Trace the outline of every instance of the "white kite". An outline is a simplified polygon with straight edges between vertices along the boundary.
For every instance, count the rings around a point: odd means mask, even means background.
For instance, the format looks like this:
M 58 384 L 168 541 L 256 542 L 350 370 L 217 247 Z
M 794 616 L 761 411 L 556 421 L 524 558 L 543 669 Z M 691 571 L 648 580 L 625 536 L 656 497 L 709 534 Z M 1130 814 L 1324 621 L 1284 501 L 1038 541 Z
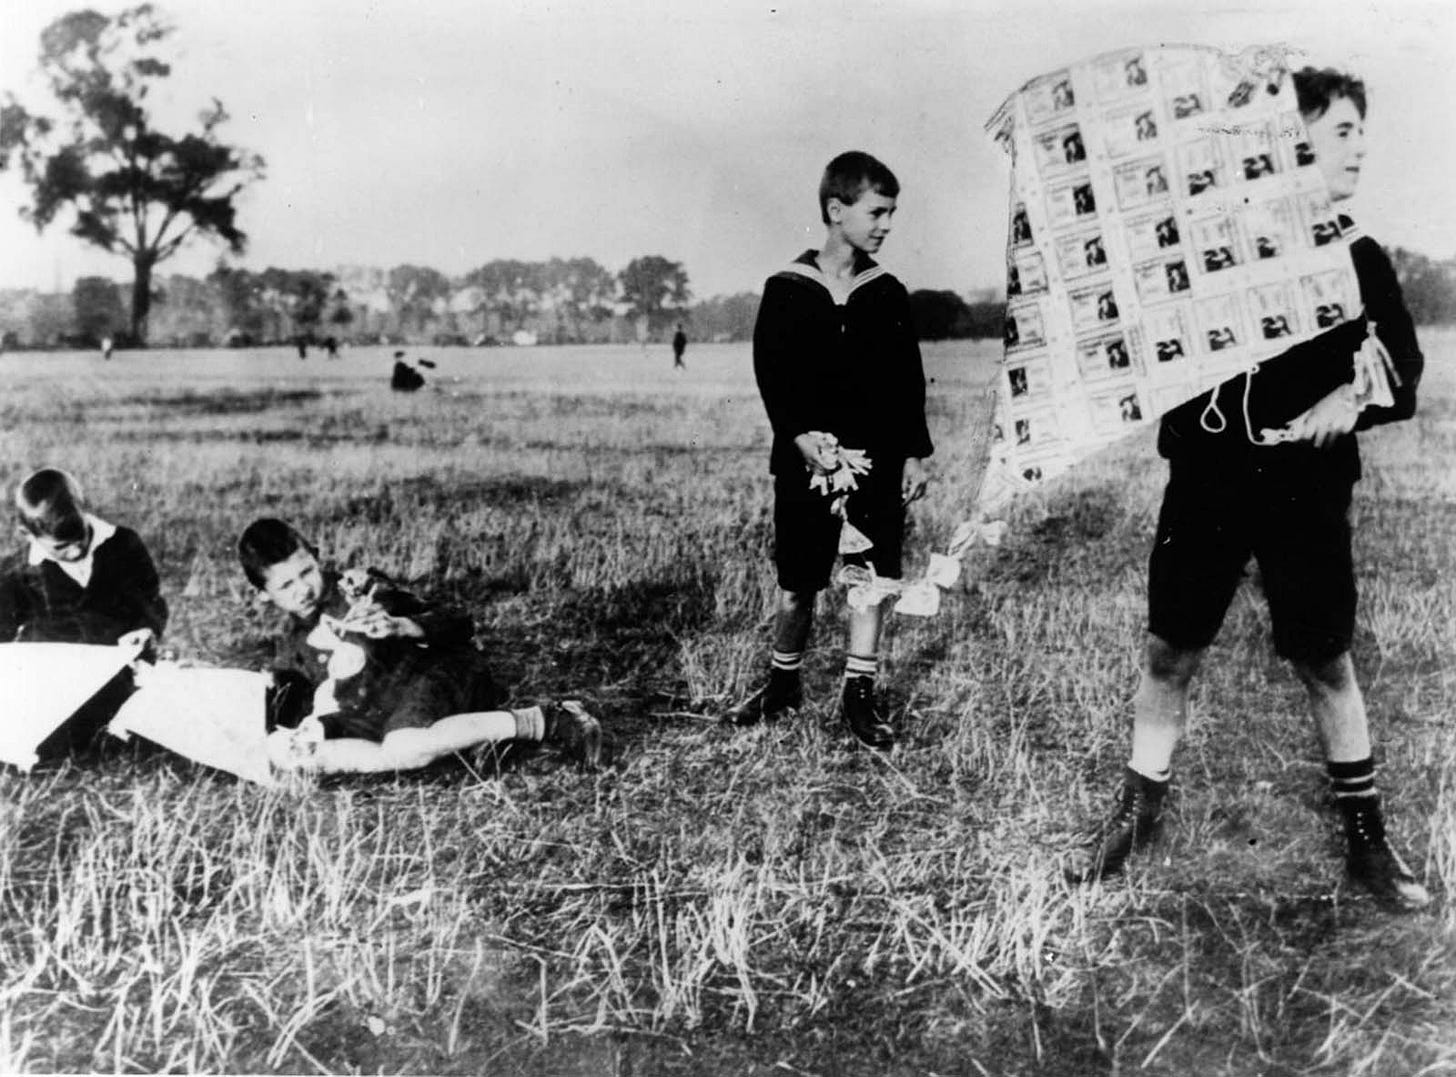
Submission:
M 108 728 L 111 733 L 126 740 L 133 733 L 193 761 L 268 787 L 279 784 L 271 770 L 265 747 L 265 697 L 269 674 L 235 669 L 181 668 L 166 662 L 141 672 L 138 691 L 122 706 Z
M 0 698 L 3 702 L 3 714 L 0 718 L 0 760 L 28 772 L 37 761 L 36 748 L 65 723 L 80 708 L 138 656 L 136 649 L 116 646 L 37 642 L 0 644 Z

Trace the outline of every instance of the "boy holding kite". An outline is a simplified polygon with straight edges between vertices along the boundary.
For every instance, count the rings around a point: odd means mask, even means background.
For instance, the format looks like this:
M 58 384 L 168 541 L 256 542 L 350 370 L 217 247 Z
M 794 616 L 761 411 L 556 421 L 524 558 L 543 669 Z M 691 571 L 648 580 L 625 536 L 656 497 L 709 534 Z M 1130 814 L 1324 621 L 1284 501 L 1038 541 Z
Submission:
M 1332 371 L 1335 384 L 1278 434 L 1277 444 L 1255 443 L 1239 422 L 1209 423 L 1209 409 L 1238 407 L 1232 392 L 1190 402 L 1164 416 L 1158 449 L 1171 465 L 1149 568 L 1149 633 L 1134 705 L 1132 750 L 1114 812 L 1095 826 L 1071 858 L 1067 876 L 1080 883 L 1118 871 L 1132 852 L 1150 842 L 1159 828 L 1176 746 L 1185 731 L 1190 685 L 1253 556 L 1259 562 L 1277 652 L 1292 663 L 1306 689 L 1325 753 L 1331 789 L 1345 827 L 1348 875 L 1387 905 L 1404 911 L 1422 908 L 1431 898 L 1388 840 L 1378 796 L 1365 706 L 1350 656 L 1356 605 L 1349 510 L 1361 468 L 1355 431 L 1412 416 L 1423 361 L 1392 265 L 1383 250 L 1366 236 L 1350 244 L 1365 316 L 1336 327 L 1281 356 L 1259 376 L 1265 394 L 1292 400 L 1312 386 L 1281 383 L 1277 365 L 1293 359 L 1295 369 Z M 1295 89 L 1317 163 L 1333 201 L 1354 194 L 1364 155 L 1364 83 L 1340 72 L 1306 68 L 1294 74 Z M 1392 405 L 1360 407 L 1347 358 L 1361 348 L 1367 326 L 1390 357 Z M 1341 233 L 1349 236 L 1353 221 L 1340 217 Z

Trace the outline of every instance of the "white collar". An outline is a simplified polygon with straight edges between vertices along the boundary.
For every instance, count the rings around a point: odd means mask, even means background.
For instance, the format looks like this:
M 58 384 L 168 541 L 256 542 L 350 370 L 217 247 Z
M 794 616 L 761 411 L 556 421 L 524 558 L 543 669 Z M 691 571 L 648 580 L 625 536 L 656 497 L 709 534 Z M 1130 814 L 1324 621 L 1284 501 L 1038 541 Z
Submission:
M 68 565 L 76 565 L 84 562 L 89 564 L 93 557 L 96 548 L 116 534 L 117 529 L 115 525 L 87 512 L 84 517 L 89 527 L 91 539 L 85 556 L 77 562 L 54 562 L 63 569 Z M 54 560 L 33 538 L 29 545 L 28 562 L 31 566 L 38 566 L 48 560 Z

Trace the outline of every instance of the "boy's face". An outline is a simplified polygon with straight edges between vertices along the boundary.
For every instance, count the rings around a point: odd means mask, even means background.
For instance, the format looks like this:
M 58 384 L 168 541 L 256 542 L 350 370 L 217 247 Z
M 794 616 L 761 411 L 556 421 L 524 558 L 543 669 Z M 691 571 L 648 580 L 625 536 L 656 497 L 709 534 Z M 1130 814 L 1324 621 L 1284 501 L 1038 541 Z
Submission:
M 853 248 L 869 254 L 877 253 L 891 230 L 897 200 L 866 187 L 856 201 L 848 205 L 833 197 L 827 200 L 826 209 L 832 226 L 837 225 L 842 235 Z
M 54 536 L 22 528 L 22 533 L 31 539 L 52 561 L 72 563 L 82 560 L 88 553 L 92 538 L 91 528 L 82 521 L 80 537 L 61 539 Z M 69 533 L 74 533 L 74 528 L 64 528 Z
M 268 601 L 287 613 L 306 618 L 317 609 L 324 595 L 325 584 L 321 568 L 315 556 L 306 549 L 298 549 L 286 559 L 263 569 L 262 591 Z
M 1331 199 L 1337 201 L 1352 197 L 1358 184 L 1365 148 L 1363 121 L 1354 102 L 1345 97 L 1334 97 L 1321 117 L 1306 122 L 1316 162 L 1324 177 Z

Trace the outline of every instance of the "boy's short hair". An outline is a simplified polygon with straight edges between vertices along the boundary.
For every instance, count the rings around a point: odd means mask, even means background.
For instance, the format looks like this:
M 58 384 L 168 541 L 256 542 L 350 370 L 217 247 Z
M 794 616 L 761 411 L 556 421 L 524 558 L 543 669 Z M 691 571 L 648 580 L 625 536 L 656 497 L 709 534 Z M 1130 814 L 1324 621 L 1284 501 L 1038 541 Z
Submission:
M 14 503 L 22 526 L 33 535 L 44 536 L 63 542 L 83 541 L 87 533 L 84 499 L 78 482 L 67 472 L 52 467 L 36 471 L 19 484 L 15 494 Z
M 1362 120 L 1366 117 L 1366 99 L 1365 84 L 1361 79 L 1333 68 L 1318 69 L 1311 66 L 1307 66 L 1293 73 L 1292 77 L 1301 114 L 1307 120 L 1317 119 L 1325 113 L 1336 98 L 1348 98 L 1355 106 Z
M 872 155 L 861 151 L 848 151 L 833 158 L 826 167 L 818 190 L 822 223 L 829 224 L 827 205 L 830 198 L 835 198 L 845 205 L 853 205 L 868 188 L 888 198 L 898 197 L 900 185 L 892 171 Z
M 318 550 L 298 531 L 285 521 L 274 518 L 260 518 L 249 524 L 238 540 L 238 558 L 247 579 L 257 589 L 263 589 L 268 568 L 288 559 L 301 549 L 317 557 Z

